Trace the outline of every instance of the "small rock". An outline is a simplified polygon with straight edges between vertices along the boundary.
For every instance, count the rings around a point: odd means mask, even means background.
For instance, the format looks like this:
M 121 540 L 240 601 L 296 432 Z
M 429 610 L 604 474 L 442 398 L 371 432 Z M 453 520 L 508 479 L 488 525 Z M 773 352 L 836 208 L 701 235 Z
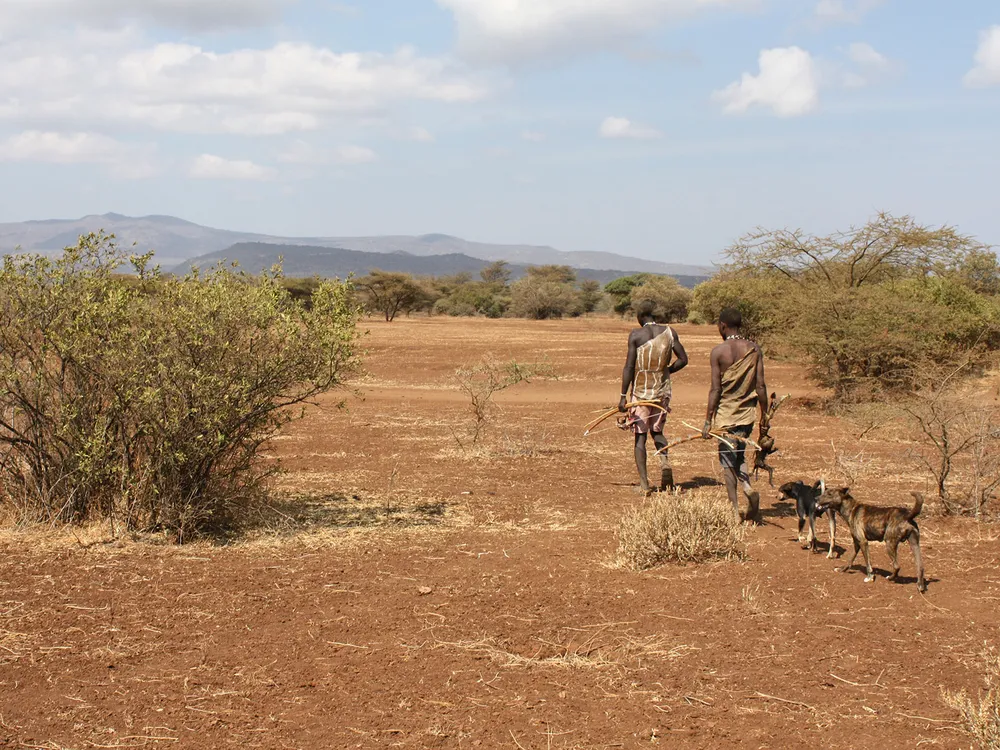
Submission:
M 418 587 L 418 593 L 422 596 L 431 594 L 434 590 L 430 587 L 426 586 Z

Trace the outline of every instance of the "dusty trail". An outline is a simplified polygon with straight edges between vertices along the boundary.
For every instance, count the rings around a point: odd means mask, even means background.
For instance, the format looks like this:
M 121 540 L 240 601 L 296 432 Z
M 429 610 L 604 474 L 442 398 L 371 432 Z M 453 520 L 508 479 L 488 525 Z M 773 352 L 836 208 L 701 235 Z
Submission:
M 836 575 L 831 561 L 798 548 L 793 511 L 764 491 L 765 526 L 753 531 L 748 563 L 664 568 L 639 575 L 608 567 L 620 513 L 637 503 L 628 437 L 613 428 L 584 440 L 581 426 L 617 396 L 627 325 L 606 321 L 545 322 L 433 320 L 372 323 L 363 402 L 351 397 L 348 411 L 337 410 L 331 397 L 275 444 L 289 471 L 285 487 L 312 496 L 313 529 L 288 537 L 269 535 L 228 546 L 80 545 L 7 532 L 0 541 L 0 746 L 63 748 L 113 747 L 260 748 L 421 747 L 589 748 L 661 745 L 680 748 L 915 747 L 968 747 L 939 698 L 940 688 L 979 688 L 975 659 L 985 640 L 997 642 L 1000 542 L 996 529 L 929 516 L 921 520 L 930 594 L 918 596 L 907 551 L 902 552 L 904 584 L 862 584 L 862 574 Z M 784 453 L 775 458 L 776 482 L 830 472 L 831 442 L 868 452 L 874 464 L 857 494 L 868 501 L 902 497 L 925 484 L 898 445 L 859 443 L 846 426 L 792 403 L 783 407 L 774 431 Z M 559 378 L 522 385 L 500 399 L 505 412 L 486 447 L 462 452 L 451 435 L 463 421 L 465 405 L 448 380 L 456 366 L 474 360 L 485 345 L 499 356 L 550 363 Z M 681 327 L 693 364 L 676 379 L 674 419 L 701 423 L 712 330 Z M 711 446 L 695 443 L 676 452 L 674 473 L 689 486 L 717 481 Z M 800 370 L 790 365 L 770 364 L 769 381 L 774 391 L 811 395 Z M 877 568 L 888 562 L 879 545 L 873 545 Z

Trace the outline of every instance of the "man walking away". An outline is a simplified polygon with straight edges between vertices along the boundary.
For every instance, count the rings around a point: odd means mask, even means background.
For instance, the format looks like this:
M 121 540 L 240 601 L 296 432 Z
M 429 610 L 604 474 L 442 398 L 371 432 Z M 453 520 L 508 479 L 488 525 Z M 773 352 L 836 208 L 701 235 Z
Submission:
M 663 434 L 671 396 L 671 375 L 688 365 L 688 357 L 675 332 L 669 326 L 657 323 L 654 316 L 652 303 L 646 302 L 639 305 L 636 312 L 640 328 L 632 331 L 629 336 L 627 360 L 623 372 L 619 411 L 628 413 L 627 424 L 635 435 L 634 455 L 642 492 L 648 495 L 651 491 L 647 473 L 647 435 L 651 434 L 657 449 L 666 449 L 667 441 Z M 660 455 L 661 473 L 659 488 L 662 492 L 673 487 L 673 475 L 667 454 L 663 451 Z M 655 406 L 644 405 L 627 408 L 630 390 L 632 402 L 652 402 Z
M 705 440 L 710 438 L 710 431 L 722 435 L 736 447 L 731 448 L 720 442 L 719 455 L 729 499 L 738 515 L 738 487 L 740 484 L 748 499 L 747 520 L 759 520 L 759 493 L 752 490 L 745 456 L 746 444 L 744 439 L 750 437 L 755 422 L 760 426 L 769 404 L 765 380 L 763 356 L 757 344 L 742 335 L 742 314 L 736 308 L 727 308 L 720 314 L 718 329 L 724 342 L 714 348 L 711 354 L 711 387 L 706 418 L 702 433 Z

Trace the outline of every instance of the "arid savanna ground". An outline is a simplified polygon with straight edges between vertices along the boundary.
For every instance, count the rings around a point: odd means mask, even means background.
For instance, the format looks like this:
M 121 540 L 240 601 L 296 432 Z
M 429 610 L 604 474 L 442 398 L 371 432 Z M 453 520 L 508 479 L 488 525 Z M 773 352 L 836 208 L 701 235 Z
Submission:
M 342 411 L 331 394 L 272 447 L 288 470 L 279 487 L 294 499 L 263 520 L 265 528 L 228 542 L 172 546 L 150 540 L 109 542 L 105 528 L 51 534 L 33 528 L 0 533 L 0 748 L 555 748 L 803 748 L 968 747 L 940 690 L 981 687 L 977 656 L 1000 630 L 1000 528 L 937 516 L 931 503 L 920 520 L 930 593 L 918 595 L 910 551 L 902 548 L 904 582 L 864 584 L 862 573 L 837 574 L 834 562 L 797 545 L 795 512 L 761 481 L 766 524 L 749 533 L 749 561 L 631 572 L 612 567 L 617 522 L 625 510 L 645 502 L 635 491 L 630 438 L 612 426 L 584 439 L 582 426 L 617 398 L 628 323 L 603 319 L 539 323 L 415 318 L 368 323 L 366 374 Z M 928 488 L 904 436 L 862 441 L 858 429 L 809 405 L 817 397 L 797 365 L 769 362 L 770 389 L 794 395 L 775 421 L 777 481 L 835 476 L 834 450 L 850 457 L 858 474 L 856 495 L 866 502 L 909 504 L 909 491 Z M 503 410 L 480 446 L 460 448 L 469 409 L 451 376 L 485 353 L 548 364 L 555 376 L 519 385 L 499 397 Z M 693 364 L 676 377 L 672 435 L 689 432 L 681 420 L 700 426 L 708 384 L 707 355 L 717 336 L 711 328 L 678 327 Z M 699 441 L 675 450 L 675 473 L 686 488 L 715 485 L 718 475 L 712 444 Z M 888 566 L 882 545 L 872 545 L 877 567 Z M 842 526 L 840 549 L 851 544 Z

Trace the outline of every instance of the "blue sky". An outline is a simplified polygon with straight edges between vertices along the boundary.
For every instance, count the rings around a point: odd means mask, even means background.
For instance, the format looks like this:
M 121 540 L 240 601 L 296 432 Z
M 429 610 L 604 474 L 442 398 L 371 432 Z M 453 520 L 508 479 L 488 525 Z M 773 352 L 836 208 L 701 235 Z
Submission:
M 602 250 L 668 261 L 708 262 L 742 233 L 758 225 L 824 232 L 862 222 L 879 210 L 911 214 L 924 223 L 950 223 L 988 243 L 1000 243 L 995 187 L 1000 160 L 1000 5 L 986 0 L 597 0 L 95 0 L 7 0 L 0 8 L 0 166 L 6 187 L 0 222 L 108 212 L 175 215 L 212 226 L 287 235 L 453 234 L 480 241 L 553 245 L 564 250 Z

